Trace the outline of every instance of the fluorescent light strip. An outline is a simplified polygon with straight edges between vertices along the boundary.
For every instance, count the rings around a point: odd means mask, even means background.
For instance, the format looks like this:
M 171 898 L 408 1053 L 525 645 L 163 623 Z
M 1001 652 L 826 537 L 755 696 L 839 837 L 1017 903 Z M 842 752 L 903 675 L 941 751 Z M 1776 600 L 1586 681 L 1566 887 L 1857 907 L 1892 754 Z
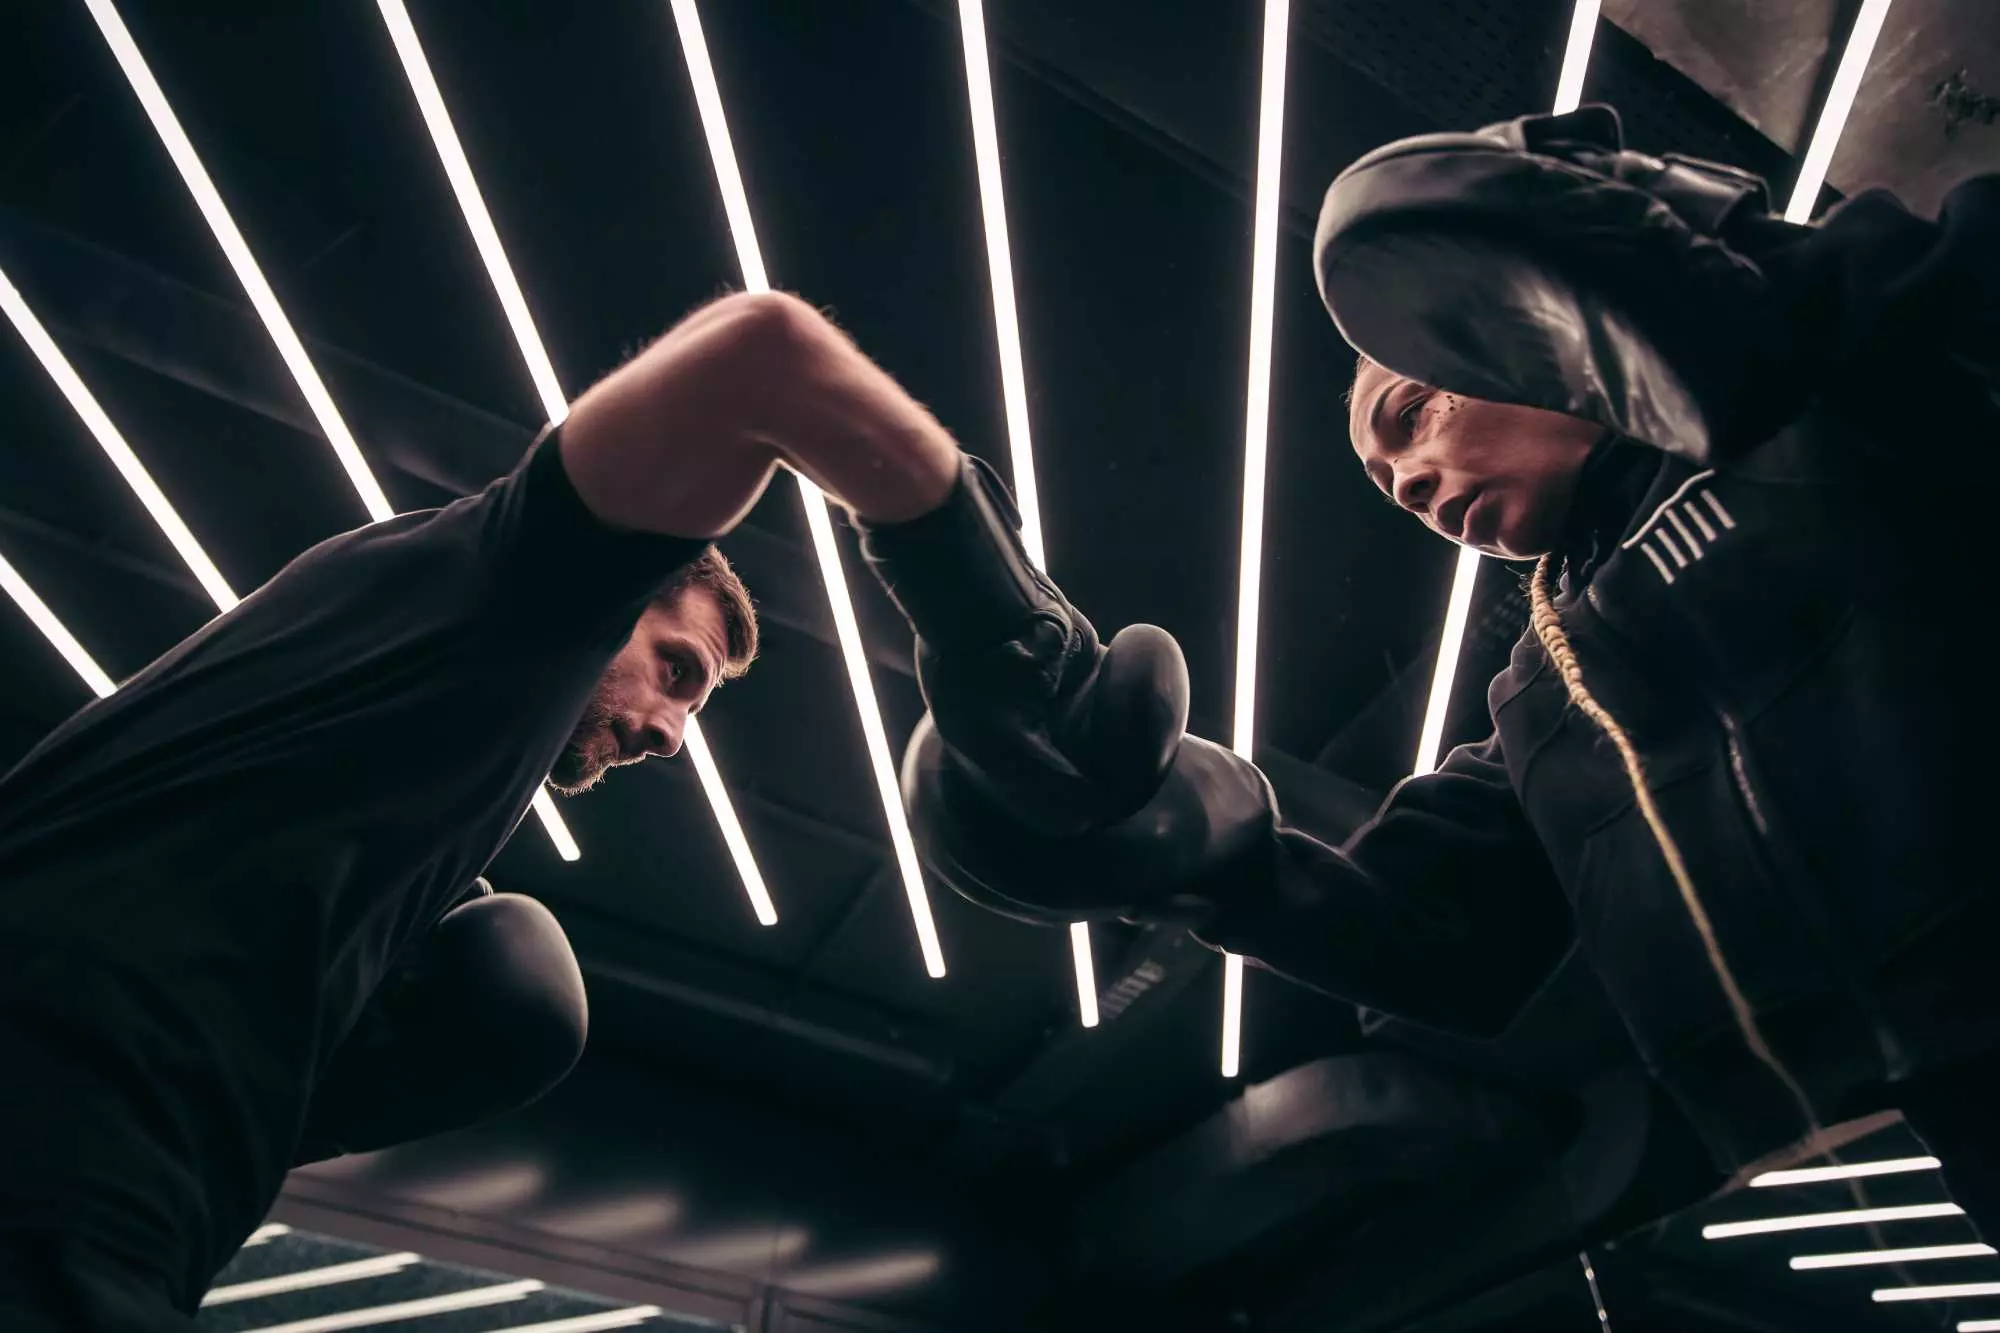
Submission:
M 1989 1257 L 1995 1254 L 1994 1247 L 1980 1243 L 1967 1243 L 1791 1257 L 1788 1265 L 1794 1270 L 1813 1270 L 1977 1257 Z
M 824 493 L 804 475 L 795 473 L 871 762 L 927 972 L 933 979 L 945 976 L 945 965 L 918 859 L 902 804 L 895 768 L 867 664 Z M 694 0 L 672 0 L 671 7 L 747 291 L 769 291 L 769 284 Z
M 1962 1321 L 1956 1325 L 1957 1333 L 2000 1333 L 2000 1319 L 1987 1318 L 1974 1320 Z
M 960 0 L 959 14 L 976 164 L 979 184 L 1016 503 L 1022 522 L 1022 541 L 1030 558 L 1038 568 L 1047 569 L 1039 506 L 1003 188 L 989 59 L 981 0 Z M 1099 1022 L 1088 923 L 1075 921 L 1070 928 L 1082 1027 L 1096 1027 Z
M 765 926 L 775 925 L 778 919 L 775 907 L 742 827 L 736 816 L 721 775 L 697 719 L 691 716 L 687 720 L 683 740 L 703 790 L 715 812 L 726 844 L 759 923 Z
M 1469 618 L 1469 611 L 1482 557 L 1470 548 L 1460 548 L 1457 560 L 1416 758 L 1412 771 L 1415 776 L 1430 773 L 1437 768 L 1448 707 Z M 1560 113 L 1574 110 L 1579 103 L 1602 0 L 1576 0 L 1553 111 Z
M 1601 0 L 1576 0 L 1553 110 L 1555 114 L 1564 114 L 1576 110 L 1580 103 L 1596 26 L 1600 16 Z
M 1100 1017 L 1092 954 L 1091 938 L 1087 923 L 1075 921 L 1070 928 L 1070 932 L 1078 996 L 1081 1027 L 1092 1028 L 1099 1026 Z
M 1703 1239 L 1715 1240 L 1754 1235 L 1838 1226 L 1959 1216 L 1963 1214 L 1961 1206 L 1949 1203 L 1937 1203 L 1827 1212 L 1708 1225 L 1703 1228 Z
M 1248 354 L 1234 713 L 1232 749 L 1239 757 L 1250 760 L 1254 744 L 1261 575 L 1274 327 L 1275 283 L 1289 11 L 1288 0 L 1265 0 L 1257 162 L 1254 200 L 1250 330 Z M 1224 1078 L 1235 1078 L 1239 1069 L 1242 1011 L 1242 958 L 1225 953 L 1221 1066 Z
M 988 257 L 1015 495 L 1022 519 L 1022 538 L 1030 557 L 1038 567 L 1046 568 L 1031 440 L 1024 371 L 1007 228 L 997 130 L 981 0 L 960 0 L 959 13 L 974 144 Z
M 1755 1177 L 1749 1182 L 1751 1187 L 1771 1187 L 1822 1182 L 1938 1169 L 1942 1163 L 1933 1155 L 1830 1166 L 1766 1172 Z
M 1798 179 L 1784 215 L 1789 222 L 1802 223 L 1809 221 L 1890 5 L 1890 0 L 1864 0 L 1851 32 L 1804 159 Z
M 290 1234 L 291 1229 L 287 1224 L 273 1224 L 260 1225 L 243 1243 L 243 1248 L 264 1244 L 274 1239 Z
M 243 1333 L 336 1333 L 343 1330 L 511 1302 L 543 1289 L 544 1283 L 532 1278 L 514 1282 L 392 1304 L 346 1311 L 247 1330 Z
M 601 1330 L 619 1329 L 637 1325 L 662 1314 L 661 1307 L 650 1305 L 632 1307 L 526 1325 L 510 1325 L 493 1333 L 597 1333 Z
M 1948 1299 L 2000 1295 L 2000 1281 L 1880 1289 L 1873 1292 L 1872 1299 L 1879 1303 Z
M 115 693 L 115 684 L 8 561 L 0 556 L 0 585 L 35 626 L 100 699 Z
M 1225 952 L 1222 1047 L 1221 1052 L 1221 1074 L 1224 1079 L 1236 1078 L 1240 1071 L 1244 959 L 1242 955 Z
M 110 0 L 85 0 L 89 10 L 227 258 L 372 519 L 380 522 L 394 513 L 199 158 Z
M 213 1288 L 199 1302 L 204 1308 L 392 1274 L 421 1261 L 421 1256 L 413 1252 L 401 1252 Z
M 549 422 L 560 425 L 567 417 L 570 408 L 488 211 L 403 0 L 377 0 L 380 11 L 441 162 Z M 765 925 L 776 924 L 776 911 L 718 769 L 696 720 L 690 716 L 683 739 L 757 917 Z M 580 855 L 546 788 L 537 793 L 534 807 L 564 860 L 575 861 Z
M 0 272 L 0 307 L 85 426 L 218 608 L 227 612 L 239 600 L 155 482 L 4 272 Z
M 549 422 L 560 424 L 567 417 L 568 405 L 496 231 L 402 0 L 378 0 L 378 6 L 437 152 L 522 355 Z

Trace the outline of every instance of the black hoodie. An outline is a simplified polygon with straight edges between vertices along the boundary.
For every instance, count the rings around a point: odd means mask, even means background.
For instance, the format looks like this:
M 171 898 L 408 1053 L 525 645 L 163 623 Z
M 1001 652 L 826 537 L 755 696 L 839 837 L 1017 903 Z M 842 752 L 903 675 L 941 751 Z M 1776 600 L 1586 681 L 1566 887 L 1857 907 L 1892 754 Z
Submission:
M 1889 1084 L 1930 1066 L 2000 1051 L 2000 999 L 1987 974 L 2000 934 L 2000 891 L 1988 859 L 1992 759 L 1976 723 L 1995 580 L 1987 537 L 2000 495 L 2000 179 L 1998 175 L 1963 184 L 1930 223 L 1880 192 L 1858 196 L 1813 229 L 1757 218 L 1730 241 L 1763 268 L 1782 304 L 1787 337 L 1771 345 L 1713 458 L 1694 461 L 1619 440 L 1592 455 L 1571 516 L 1556 604 L 1589 688 L 1634 739 L 1651 789 L 1761 1028 L 1827 1124 L 1882 1104 Z M 1532 630 L 1488 690 L 1495 733 L 1395 789 L 1375 819 L 1339 849 L 1286 829 L 1202 937 L 1324 991 L 1420 1022 L 1481 1035 L 1501 1031 L 1574 939 L 1601 979 L 1640 1052 L 1703 1135 L 1718 1166 L 1728 1171 L 1800 1138 L 1809 1130 L 1799 1103 L 1748 1049 L 1610 741 L 1579 710 Z

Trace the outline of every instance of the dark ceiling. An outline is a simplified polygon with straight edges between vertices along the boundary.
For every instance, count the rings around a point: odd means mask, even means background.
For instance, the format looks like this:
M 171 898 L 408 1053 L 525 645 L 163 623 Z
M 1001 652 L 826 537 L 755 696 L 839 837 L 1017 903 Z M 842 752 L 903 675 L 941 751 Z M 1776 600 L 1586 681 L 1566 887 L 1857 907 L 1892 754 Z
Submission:
M 781 920 L 758 928 L 688 764 L 651 764 L 564 808 L 585 854 L 566 865 L 531 828 L 500 855 L 494 881 L 549 901 L 568 926 L 593 987 L 594 1051 L 578 1089 L 617 1085 L 615 1126 L 570 1089 L 505 1149 L 577 1135 L 608 1142 L 658 1116 L 691 1128 L 632 1160 L 748 1159 L 744 1123 L 849 1164 L 818 1184 L 757 1183 L 763 1228 L 817 1209 L 827 1237 L 895 1213 L 850 1166 L 873 1162 L 949 1214 L 954 1245 L 1008 1258 L 1016 1277 L 863 1294 L 943 1325 L 1004 1326 L 1090 1290 L 1288 1328 L 1389 1328 L 1453 1297 L 1571 1262 L 1565 1228 L 1513 1221 L 1521 1248 L 1407 1276 L 1331 1314 L 1313 1255 L 1369 1256 L 1367 1240 L 1531 1194 L 1521 1174 L 1575 1152 L 1595 1114 L 1643 1119 L 1588 981 L 1571 978 L 1543 1027 L 1496 1054 L 1427 1041 L 1276 981 L 1251 985 L 1243 1081 L 1343 1108 L 1330 1127 L 1244 1130 L 1285 1140 L 1242 1157 L 1242 1088 L 1217 1076 L 1219 966 L 1185 939 L 1102 927 L 1095 942 L 1108 1022 L 1080 1032 L 1065 941 L 934 895 L 950 976 L 924 977 L 795 492 L 779 486 L 726 544 L 765 607 L 766 656 L 704 719 Z M 1198 733 L 1223 735 L 1231 691 L 1260 5 L 991 0 L 995 91 L 1050 569 L 1101 627 L 1155 621 L 1187 647 Z M 418 508 L 475 488 L 513 464 L 542 415 L 372 4 L 127 0 L 119 8 L 397 508 Z M 1344 832 L 1411 762 L 1452 556 L 1376 498 L 1346 452 L 1341 398 L 1353 364 L 1312 291 L 1306 238 L 1319 193 L 1340 166 L 1387 138 L 1541 110 L 1556 86 L 1569 0 L 1294 0 L 1258 720 L 1270 771 L 1299 823 Z M 0 53 L 0 262 L 239 592 L 364 515 L 80 0 L 15 0 Z M 1006 466 L 1006 441 L 955 8 L 944 0 L 712 0 L 702 14 L 771 279 L 825 307 L 974 450 Z M 412 4 L 412 15 L 560 378 L 572 395 L 686 311 L 740 280 L 666 2 Z M 130 673 L 206 619 L 209 604 L 29 354 L 0 339 L 0 548 L 115 677 Z M 1726 158 L 1788 184 L 1797 129 L 1717 99 L 1609 21 L 1600 27 L 1586 96 L 1616 103 L 1637 146 Z M 0 747 L 16 756 L 86 698 L 74 676 L 20 617 L 0 615 Z M 1513 579 L 1487 572 L 1452 717 L 1452 740 L 1481 732 L 1483 682 L 1522 625 Z M 855 584 L 875 682 L 896 747 L 920 713 L 905 630 L 875 588 Z M 1797 5 L 1821 47 L 1765 90 L 1772 111 L 1813 106 L 1852 5 Z M 1449 1327 L 1589 1328 L 1596 1318 L 1571 1274 L 1545 1309 Z M 1711 45 L 1756 32 L 1738 6 L 1682 2 L 1667 10 L 1709 11 Z M 1943 20 L 1911 0 L 1927 26 L 1883 37 L 1909 67 Z M 698 1267 L 702 1224 L 642 1243 Z M 1975 108 L 1951 128 L 1954 146 L 1995 144 Z M 1459 1107 L 1441 1120 L 1409 1119 L 1413 1097 Z M 711 1202 L 751 1188 L 708 1166 Z M 788 1268 L 768 1248 L 753 1276 L 783 1284 Z

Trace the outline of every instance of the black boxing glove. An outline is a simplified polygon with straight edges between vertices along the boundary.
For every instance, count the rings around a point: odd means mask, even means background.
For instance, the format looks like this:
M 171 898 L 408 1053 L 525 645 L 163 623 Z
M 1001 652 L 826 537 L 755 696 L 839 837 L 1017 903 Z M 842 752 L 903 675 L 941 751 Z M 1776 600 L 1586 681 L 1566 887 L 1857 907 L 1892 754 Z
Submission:
M 519 895 L 494 893 L 479 880 L 484 892 L 447 913 L 386 977 L 316 1084 L 294 1164 L 368 1151 L 479 1123 L 537 1099 L 562 1079 L 581 1055 L 589 1022 L 582 975 L 559 923 L 543 904 Z
M 1111 919 L 1198 927 L 1236 880 L 1258 881 L 1274 847 L 1278 816 L 1272 791 L 1262 772 L 1227 749 L 1193 736 L 1184 737 L 1168 771 L 1146 804 L 1117 822 L 1075 834 L 1052 834 L 1023 823 L 968 772 L 927 717 L 917 728 L 905 757 L 901 783 L 918 852 L 930 869 L 961 895 L 990 910 L 1037 925 Z
M 1165 776 L 1185 728 L 1189 691 L 1185 663 L 1173 637 L 1152 626 L 1130 625 L 1104 646 L 1091 624 L 1029 559 L 1021 541 L 1019 516 L 1005 487 L 985 464 L 967 455 L 956 487 L 937 509 L 901 524 L 859 524 L 865 558 L 918 634 L 916 670 L 939 735 L 958 757 L 965 774 L 1026 827 L 1060 835 L 1114 823 L 1147 802 Z

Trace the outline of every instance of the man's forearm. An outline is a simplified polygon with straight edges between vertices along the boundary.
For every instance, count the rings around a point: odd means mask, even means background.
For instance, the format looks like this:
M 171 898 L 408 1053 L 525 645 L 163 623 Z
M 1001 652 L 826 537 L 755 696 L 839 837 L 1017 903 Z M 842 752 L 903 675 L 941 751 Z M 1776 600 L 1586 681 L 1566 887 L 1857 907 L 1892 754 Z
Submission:
M 692 537 L 718 536 L 730 530 L 757 500 L 779 464 L 791 465 L 862 518 L 897 523 L 929 511 L 949 493 L 958 475 L 961 451 L 940 424 L 824 317 L 795 297 L 772 293 L 726 297 L 694 314 L 579 399 L 563 432 L 564 465 L 583 500 L 599 517 L 620 527 Z

